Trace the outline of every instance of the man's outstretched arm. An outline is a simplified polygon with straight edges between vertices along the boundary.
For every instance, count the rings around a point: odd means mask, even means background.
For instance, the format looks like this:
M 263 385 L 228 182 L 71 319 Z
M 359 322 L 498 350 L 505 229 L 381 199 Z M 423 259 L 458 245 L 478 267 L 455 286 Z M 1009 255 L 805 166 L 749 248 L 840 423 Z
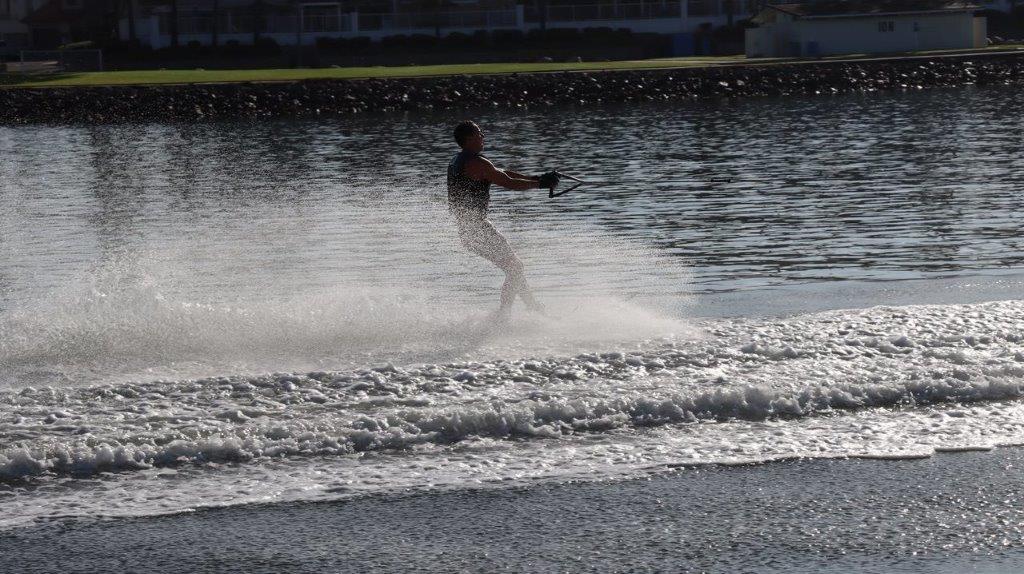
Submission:
M 535 181 L 539 180 L 539 176 L 533 176 L 525 175 L 509 170 L 503 170 L 506 174 L 513 178 L 520 179 L 525 179 Z
M 465 168 L 466 174 L 473 179 L 481 181 L 487 181 L 505 188 L 519 191 L 539 188 L 539 183 L 537 179 L 512 172 L 508 172 L 497 169 L 490 161 L 484 158 L 478 158 L 468 163 Z

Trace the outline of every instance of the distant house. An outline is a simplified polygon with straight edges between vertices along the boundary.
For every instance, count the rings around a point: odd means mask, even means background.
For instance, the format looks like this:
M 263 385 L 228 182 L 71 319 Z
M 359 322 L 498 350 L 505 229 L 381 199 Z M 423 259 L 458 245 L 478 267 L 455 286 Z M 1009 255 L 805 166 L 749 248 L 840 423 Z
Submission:
M 444 36 L 453 33 L 472 34 L 477 31 L 514 30 L 528 31 L 539 28 L 570 28 L 581 29 L 603 27 L 661 34 L 687 34 L 735 23 L 749 16 L 746 0 L 337 0 L 140 0 L 131 24 L 134 36 L 141 44 L 155 48 L 194 43 L 204 45 L 231 43 L 251 44 L 261 37 L 272 39 L 280 45 L 313 44 L 319 38 L 342 38 L 365 37 L 377 40 L 389 36 L 422 34 Z M 130 38 L 129 21 L 125 13 L 120 22 L 121 39 Z
M 960 0 L 826 0 L 813 3 L 772 5 L 765 8 L 752 21 L 759 26 L 746 30 L 745 49 L 747 57 L 809 57 L 848 54 L 864 54 L 953 49 L 968 49 L 986 46 L 986 20 L 973 15 L 980 6 Z

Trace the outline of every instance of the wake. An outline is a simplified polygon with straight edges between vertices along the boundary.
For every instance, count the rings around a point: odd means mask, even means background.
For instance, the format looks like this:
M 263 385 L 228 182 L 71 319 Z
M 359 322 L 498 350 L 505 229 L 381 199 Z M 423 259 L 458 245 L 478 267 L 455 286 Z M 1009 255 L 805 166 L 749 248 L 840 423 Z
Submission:
M 704 323 L 705 337 L 653 341 L 630 350 L 559 357 L 398 366 L 387 364 L 347 371 L 259 375 L 53 389 L 25 389 L 0 393 L 0 441 L 9 446 L 0 452 L 0 475 L 10 480 L 42 474 L 72 475 L 213 462 L 247 462 L 288 457 L 328 457 L 380 451 L 404 451 L 421 447 L 444 448 L 469 439 L 563 439 L 582 434 L 624 432 L 634 434 L 651 427 L 686 428 L 690 425 L 728 421 L 801 420 L 830 413 L 875 408 L 917 409 L 927 406 L 1019 399 L 1024 391 L 1024 354 L 1016 327 L 1024 318 L 1024 304 L 1016 301 L 972 305 L 920 306 L 830 312 L 778 320 L 717 320 Z

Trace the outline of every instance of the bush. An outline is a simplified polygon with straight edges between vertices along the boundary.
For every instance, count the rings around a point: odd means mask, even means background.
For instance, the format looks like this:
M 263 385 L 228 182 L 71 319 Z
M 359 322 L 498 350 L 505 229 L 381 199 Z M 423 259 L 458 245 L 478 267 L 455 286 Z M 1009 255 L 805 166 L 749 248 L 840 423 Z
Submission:
M 409 36 L 409 42 L 408 47 L 415 49 L 420 49 L 425 50 L 436 49 L 440 43 L 440 40 L 437 36 L 424 34 L 416 34 Z
M 582 29 L 582 35 L 584 40 L 612 40 L 616 35 L 612 28 L 608 27 L 590 27 Z
M 272 37 L 260 36 L 253 45 L 254 53 L 261 55 L 276 55 L 281 53 L 280 45 Z
M 388 36 L 381 39 L 381 46 L 382 50 L 395 51 L 431 51 L 436 50 L 442 41 L 435 36 L 423 34 L 417 34 L 413 35 L 398 35 Z
M 217 49 L 219 53 L 234 57 L 239 55 L 243 55 L 251 48 L 248 46 L 242 46 L 239 41 L 235 39 L 224 41 Z
M 337 51 L 340 47 L 340 42 L 341 38 L 323 37 L 317 37 L 315 40 L 315 45 L 318 50 L 331 51 Z
M 351 51 L 358 52 L 365 52 L 371 49 L 372 43 L 372 39 L 368 37 L 354 37 L 346 40 L 346 48 Z
M 493 44 L 498 46 L 507 45 L 523 45 L 526 40 L 526 35 L 523 31 L 516 29 L 512 30 L 496 30 L 492 32 L 492 40 Z
M 324 52 L 342 54 L 349 54 L 355 52 L 365 52 L 372 45 L 372 40 L 368 37 L 356 37 L 352 38 L 334 37 L 317 37 L 315 44 L 317 49 Z
M 409 45 L 409 35 L 399 34 L 397 35 L 385 36 L 380 39 L 380 44 L 382 49 L 392 49 L 406 47 Z
M 538 46 L 545 46 L 549 47 L 553 46 L 574 44 L 578 42 L 580 35 L 578 30 L 573 28 L 550 28 L 545 30 L 536 29 L 530 30 L 527 36 L 528 41 L 533 45 Z
M 458 32 L 452 32 L 443 39 L 441 43 L 441 48 L 454 49 L 464 49 L 469 47 L 473 42 L 473 38 L 466 34 Z

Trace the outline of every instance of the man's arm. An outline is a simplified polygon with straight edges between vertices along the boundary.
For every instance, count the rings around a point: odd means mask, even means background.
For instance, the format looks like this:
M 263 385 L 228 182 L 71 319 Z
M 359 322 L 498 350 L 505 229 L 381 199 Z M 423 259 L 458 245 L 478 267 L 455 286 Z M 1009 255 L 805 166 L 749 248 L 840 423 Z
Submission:
M 480 181 L 488 181 L 511 190 L 526 190 L 539 188 L 539 183 L 536 179 L 511 172 L 506 172 L 498 169 L 488 160 L 484 158 L 477 158 L 466 164 L 465 169 L 466 174 L 473 179 Z
M 536 181 L 540 178 L 537 176 L 531 176 L 525 175 L 509 170 L 504 170 L 505 173 L 511 177 L 518 179 L 524 179 Z

